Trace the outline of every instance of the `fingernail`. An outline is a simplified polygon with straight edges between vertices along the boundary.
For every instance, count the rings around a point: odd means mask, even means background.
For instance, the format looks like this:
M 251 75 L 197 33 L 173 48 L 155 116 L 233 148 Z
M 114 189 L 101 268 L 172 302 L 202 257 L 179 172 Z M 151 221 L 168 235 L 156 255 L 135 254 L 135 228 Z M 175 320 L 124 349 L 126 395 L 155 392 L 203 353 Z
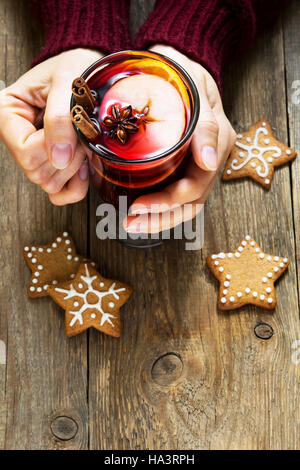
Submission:
M 144 209 L 140 208 L 136 208 L 136 210 L 134 207 L 130 208 L 129 209 L 129 215 L 140 215 L 147 214 L 152 211 L 148 210 L 150 209 L 142 208 Z
M 62 169 L 66 168 L 71 160 L 72 156 L 72 148 L 70 144 L 64 143 L 59 143 L 54 145 L 53 146 L 51 152 L 52 162 L 54 166 L 58 169 Z
M 88 178 L 89 171 L 88 166 L 86 163 L 83 163 L 78 171 L 78 172 L 80 179 L 84 181 L 85 180 Z
M 126 231 L 132 233 L 146 233 L 146 227 L 145 225 L 140 223 L 136 224 L 133 223 L 131 224 L 125 228 Z
M 203 161 L 208 169 L 212 170 L 216 170 L 217 166 L 217 155 L 216 151 L 213 147 L 209 146 L 204 146 L 202 149 L 202 157 Z

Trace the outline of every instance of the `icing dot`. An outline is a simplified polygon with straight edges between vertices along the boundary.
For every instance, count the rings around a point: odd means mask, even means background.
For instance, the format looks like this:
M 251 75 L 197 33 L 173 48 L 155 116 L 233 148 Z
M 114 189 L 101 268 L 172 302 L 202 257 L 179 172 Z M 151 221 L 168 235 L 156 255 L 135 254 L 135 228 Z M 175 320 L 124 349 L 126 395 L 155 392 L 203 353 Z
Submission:
M 96 318 L 96 314 L 94 313 L 92 313 L 91 316 L 91 318 L 95 319 Z
M 43 252 L 43 248 L 39 248 L 38 250 L 39 252 Z
M 272 157 L 268 157 L 267 160 L 270 164 L 271 163 L 273 162 L 273 158 Z
M 246 138 L 247 142 L 251 142 L 251 138 L 249 137 Z
M 238 259 L 240 257 L 240 253 L 238 252 L 236 252 L 235 255 Z
M 227 171 L 228 176 L 229 175 L 231 174 L 231 170 L 229 168 Z
M 214 263 L 214 265 L 218 265 L 220 263 L 216 260 Z
M 44 290 L 47 290 L 48 286 L 46 283 L 43 287 Z
M 279 268 L 277 267 L 275 267 L 273 268 L 274 272 L 278 272 L 279 270 Z
M 220 272 L 223 272 L 224 270 L 223 266 L 222 268 L 221 266 L 219 269 Z
M 226 277 L 226 279 L 230 280 L 231 279 L 231 275 L 227 274 Z
M 272 290 L 269 286 L 267 289 L 266 287 L 266 292 L 269 293 L 273 292 L 272 291 Z
M 281 268 L 284 267 L 284 263 L 281 262 L 279 265 Z
M 31 286 L 30 289 L 31 292 L 34 292 L 35 291 L 35 287 L 33 286 Z
M 285 257 L 283 260 L 284 263 L 287 263 L 288 261 L 287 257 L 286 259 Z
M 57 244 L 56 243 L 52 243 L 52 247 L 55 248 L 57 247 Z
M 68 239 L 66 240 L 65 241 L 66 244 L 70 244 L 70 240 Z
M 258 253 L 260 252 L 260 249 L 258 247 L 254 250 Z
M 102 282 L 100 282 L 100 287 L 104 287 L 104 283 Z
M 256 167 L 256 163 L 255 162 L 251 162 L 251 167 L 255 168 Z
M 32 256 L 32 253 L 28 253 L 28 258 L 32 258 L 33 254 Z
M 223 292 L 224 295 L 227 295 L 228 294 L 228 290 L 226 289 L 224 289 Z
M 245 246 L 246 246 L 246 241 L 242 241 L 242 245 Z
M 83 284 L 81 283 L 79 283 L 78 286 L 79 288 L 83 288 Z
M 68 248 L 67 251 L 67 252 L 71 253 L 72 252 L 72 248 Z
M 233 254 L 232 253 L 228 253 L 228 258 L 232 258 Z
M 268 303 L 272 303 L 273 302 L 273 298 L 270 297 L 267 299 Z
M 75 257 L 74 259 L 75 261 L 79 261 L 79 257 Z
M 56 241 L 57 239 L 57 242 L 61 242 L 62 240 L 62 238 L 61 237 L 57 237 Z
M 24 246 L 24 251 L 28 252 L 29 251 L 29 247 L 27 245 L 25 248 Z
M 221 303 L 226 303 L 226 298 L 224 297 L 221 298 Z
M 259 258 L 263 259 L 264 258 L 264 254 L 262 253 L 260 253 L 259 256 Z
M 110 308 L 113 308 L 115 306 L 114 302 L 109 302 L 109 304 L 108 304 Z
M 270 272 L 268 272 L 267 276 L 270 278 L 272 278 L 273 274 Z
M 243 247 L 241 246 L 239 246 L 238 249 L 239 252 L 242 252 L 243 251 Z
M 272 261 L 272 257 L 269 255 L 267 258 L 268 261 Z
M 245 153 L 244 155 L 244 152 L 239 152 L 239 156 L 242 157 L 244 157 Z
M 242 134 L 238 133 L 237 136 L 238 139 L 241 139 L 242 138 Z
M 262 126 L 266 127 L 264 126 L 266 126 L 266 122 L 262 122 Z
M 264 300 L 265 299 L 265 295 L 261 294 L 263 295 L 260 295 L 260 300 Z
M 258 295 L 259 294 L 255 291 L 254 290 L 252 294 L 253 296 L 254 297 L 256 298 Z
M 67 255 L 67 259 L 70 260 L 72 259 L 72 255 Z
M 36 284 L 38 281 L 35 277 L 32 281 L 32 283 Z
M 242 297 L 242 292 L 237 292 L 237 295 L 239 298 Z
M 68 236 L 68 232 L 63 232 L 63 236 L 66 237 Z
M 274 259 L 276 262 L 279 261 L 279 257 L 277 256 L 275 256 Z
M 225 257 L 225 253 L 224 252 L 220 252 L 219 254 L 219 258 L 224 259 Z
M 75 276 L 75 274 L 71 274 L 70 278 L 71 277 L 72 280 Z
M 263 277 L 262 280 L 265 284 L 266 283 L 268 279 L 265 277 Z
M 36 248 L 34 247 L 31 248 L 32 251 L 36 251 Z
M 225 287 L 229 287 L 230 283 L 227 281 L 225 281 L 224 284 Z
M 250 288 L 246 287 L 248 288 L 245 288 L 245 291 L 248 295 L 251 291 Z
M 250 240 L 250 236 L 248 235 L 246 235 L 245 238 L 248 242 Z
M 215 254 L 214 253 L 211 257 L 213 260 L 217 258 L 217 255 Z
M 287 149 L 286 152 L 287 155 L 290 155 L 291 154 L 291 150 L 289 149 Z
M 36 263 L 37 261 L 37 259 L 36 258 L 32 258 L 32 263 Z
M 268 139 L 264 139 L 265 144 L 269 144 L 270 142 L 270 140 Z
M 38 287 L 37 290 L 38 292 L 42 292 L 42 288 L 40 287 Z
M 233 296 L 231 296 L 229 300 L 231 301 L 229 302 L 234 302 L 235 301 L 235 297 Z
M 47 252 L 50 253 L 51 253 L 52 250 L 49 248 L 47 248 Z
M 58 281 L 57 280 L 53 280 L 52 283 L 54 285 L 58 284 Z
M 37 270 L 34 274 L 37 278 L 40 274 Z
M 96 263 L 95 265 L 95 262 L 91 262 L 91 264 L 90 262 L 91 266 L 95 267 Z
M 74 307 L 78 307 L 79 306 L 79 302 L 75 301 L 74 303 Z
M 38 270 L 43 270 L 43 266 L 42 265 L 38 265 Z
M 270 180 L 269 179 L 265 179 L 265 183 L 268 184 L 270 183 Z
M 255 242 L 253 241 L 251 241 L 250 244 L 251 246 L 255 246 Z

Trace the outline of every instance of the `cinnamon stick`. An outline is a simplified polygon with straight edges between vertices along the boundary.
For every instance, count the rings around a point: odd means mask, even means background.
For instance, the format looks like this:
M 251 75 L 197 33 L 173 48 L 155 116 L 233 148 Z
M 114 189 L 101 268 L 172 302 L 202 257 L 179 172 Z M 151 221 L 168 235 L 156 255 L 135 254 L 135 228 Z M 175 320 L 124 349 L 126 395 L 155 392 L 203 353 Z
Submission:
M 94 126 L 90 118 L 82 106 L 78 105 L 76 105 L 72 108 L 71 113 L 71 117 L 72 121 L 79 129 L 88 140 L 92 140 L 96 138 L 98 136 L 98 132 L 96 128 Z
M 76 103 L 84 108 L 88 114 L 92 113 L 94 109 L 96 101 L 90 90 L 90 89 L 85 81 L 82 77 L 77 77 L 79 78 L 74 79 L 72 86 L 72 92 Z

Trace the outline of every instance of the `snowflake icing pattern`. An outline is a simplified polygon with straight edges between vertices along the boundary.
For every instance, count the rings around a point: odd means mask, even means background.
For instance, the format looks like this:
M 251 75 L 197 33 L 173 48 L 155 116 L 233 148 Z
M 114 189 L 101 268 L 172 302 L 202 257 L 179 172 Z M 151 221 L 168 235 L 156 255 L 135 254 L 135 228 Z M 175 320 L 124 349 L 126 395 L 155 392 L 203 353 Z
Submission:
M 86 283 L 88 287 L 85 292 L 78 292 L 71 283 L 70 289 L 55 288 L 55 290 L 62 293 L 66 294 L 64 300 L 71 299 L 69 298 L 79 297 L 83 299 L 83 304 L 79 310 L 75 311 L 70 311 L 68 312 L 74 316 L 69 325 L 72 326 L 78 321 L 82 326 L 83 322 L 82 314 L 89 309 L 95 309 L 99 311 L 102 315 L 100 326 L 103 326 L 106 321 L 111 324 L 112 328 L 114 325 L 111 319 L 116 317 L 109 313 L 104 312 L 102 308 L 102 298 L 108 295 L 113 295 L 115 299 L 119 299 L 118 293 L 127 289 L 123 288 L 115 289 L 115 282 L 112 283 L 108 290 L 103 292 L 93 289 L 92 283 L 98 276 L 90 276 L 87 265 L 85 263 L 86 276 L 80 276 L 81 279 Z M 98 298 L 98 303 L 90 304 L 87 299 L 87 295 L 91 293 L 95 294 Z M 74 305 L 75 307 L 79 305 L 75 300 Z M 114 303 L 110 301 L 111 307 L 114 307 Z M 100 282 L 100 287 L 103 287 L 102 282 Z

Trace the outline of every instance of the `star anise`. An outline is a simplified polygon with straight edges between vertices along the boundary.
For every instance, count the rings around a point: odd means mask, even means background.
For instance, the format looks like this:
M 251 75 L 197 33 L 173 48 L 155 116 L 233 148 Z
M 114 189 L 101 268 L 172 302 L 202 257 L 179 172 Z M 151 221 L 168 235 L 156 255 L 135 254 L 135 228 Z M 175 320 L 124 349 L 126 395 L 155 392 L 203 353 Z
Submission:
M 111 115 L 106 117 L 103 121 L 104 126 L 109 129 L 108 135 L 112 138 L 116 138 L 117 137 L 122 144 L 126 143 L 128 138 L 128 134 L 135 134 L 139 129 L 138 125 L 136 125 L 137 117 L 132 116 L 132 106 L 130 105 L 120 110 L 117 105 L 113 105 L 111 109 Z

